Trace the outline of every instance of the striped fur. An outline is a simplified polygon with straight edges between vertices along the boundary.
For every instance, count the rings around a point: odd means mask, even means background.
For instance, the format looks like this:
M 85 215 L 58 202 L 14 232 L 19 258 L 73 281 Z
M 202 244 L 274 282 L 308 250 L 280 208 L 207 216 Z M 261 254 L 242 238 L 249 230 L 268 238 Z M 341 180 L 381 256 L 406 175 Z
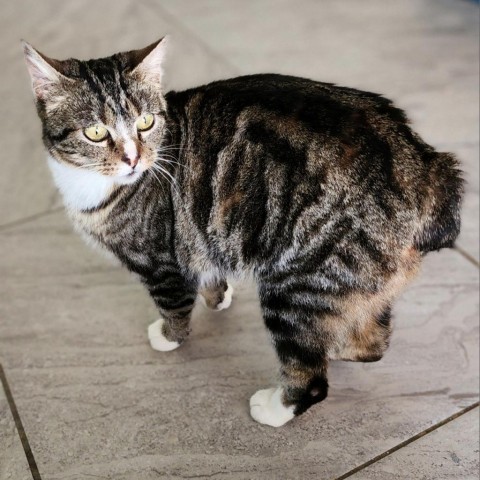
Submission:
M 66 201 L 75 227 L 114 254 L 129 270 L 138 274 L 155 302 L 163 319 L 162 334 L 168 341 L 181 343 L 188 336 L 190 315 L 199 288 L 213 308 L 223 300 L 227 276 L 253 272 L 257 281 L 263 315 L 281 364 L 283 404 L 297 415 L 326 397 L 328 360 L 379 361 L 388 345 L 391 332 L 390 314 L 393 301 L 417 272 L 423 255 L 432 250 L 452 246 L 458 232 L 462 182 L 456 160 L 449 154 L 436 152 L 412 131 L 403 112 L 379 95 L 294 77 L 269 74 L 240 77 L 166 95 L 142 64 L 161 47 L 161 42 L 142 50 L 85 62 L 74 60 L 60 62 L 40 57 L 60 74 L 55 84 L 37 86 L 37 106 L 43 126 L 44 143 L 53 160 L 73 171 L 94 162 L 87 170 L 113 182 L 102 200 L 82 208 Z M 134 142 L 143 169 L 130 183 L 119 176 L 126 141 Z M 113 131 L 107 146 L 100 147 L 86 142 L 79 133 L 83 127 L 100 120 Z M 119 124 L 128 132 L 137 115 L 153 111 L 157 122 L 155 130 L 147 137 L 119 135 Z M 27 48 L 27 59 L 37 53 Z

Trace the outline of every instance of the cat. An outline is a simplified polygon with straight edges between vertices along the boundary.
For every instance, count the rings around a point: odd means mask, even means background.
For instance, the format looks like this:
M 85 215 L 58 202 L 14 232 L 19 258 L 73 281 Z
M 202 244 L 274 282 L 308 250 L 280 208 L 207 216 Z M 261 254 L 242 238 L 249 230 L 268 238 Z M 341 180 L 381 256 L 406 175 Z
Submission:
M 152 348 L 166 352 L 179 347 L 189 334 L 191 313 L 199 292 L 209 308 L 220 310 L 230 306 L 233 291 L 226 279 L 251 271 L 256 279 L 263 317 L 280 363 L 281 385 L 257 391 L 250 399 L 250 415 L 259 422 L 278 428 L 328 396 L 327 368 L 329 360 L 379 361 L 390 343 L 392 302 L 417 273 L 423 256 L 430 251 L 453 246 L 459 231 L 463 182 L 457 160 L 449 153 L 438 153 L 411 130 L 404 112 L 380 95 L 291 76 L 263 74 L 228 79 L 180 92 L 162 90 L 163 62 L 168 43 L 162 39 L 144 48 L 89 61 L 50 59 L 25 42 L 24 49 L 52 174 L 75 228 L 96 245 L 115 255 L 127 269 L 137 274 L 158 307 L 160 318 L 147 329 Z

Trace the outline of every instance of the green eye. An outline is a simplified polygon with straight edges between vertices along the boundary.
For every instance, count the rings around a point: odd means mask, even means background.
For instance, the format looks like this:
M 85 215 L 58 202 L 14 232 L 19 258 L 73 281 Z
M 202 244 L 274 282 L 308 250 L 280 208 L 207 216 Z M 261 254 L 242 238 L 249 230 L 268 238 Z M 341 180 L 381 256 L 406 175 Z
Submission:
M 84 129 L 84 133 L 86 137 L 90 140 L 94 142 L 99 142 L 105 140 L 108 136 L 109 134 L 107 129 L 103 126 L 99 124 L 96 124 L 91 126 Z
M 146 131 L 153 127 L 154 121 L 154 115 L 149 113 L 147 113 L 137 118 L 136 123 L 136 127 L 138 131 Z

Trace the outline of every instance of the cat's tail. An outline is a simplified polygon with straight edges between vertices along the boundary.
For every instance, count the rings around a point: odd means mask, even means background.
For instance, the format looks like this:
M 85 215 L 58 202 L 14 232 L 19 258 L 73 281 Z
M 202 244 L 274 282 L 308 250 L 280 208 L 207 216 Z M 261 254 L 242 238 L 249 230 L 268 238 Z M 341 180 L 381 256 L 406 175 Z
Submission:
M 429 169 L 427 181 L 427 196 L 422 220 L 415 237 L 415 247 L 422 252 L 426 252 L 453 247 L 460 230 L 461 221 L 460 216 L 461 205 L 464 189 L 464 182 L 458 161 L 452 154 L 446 153 L 429 152 Z

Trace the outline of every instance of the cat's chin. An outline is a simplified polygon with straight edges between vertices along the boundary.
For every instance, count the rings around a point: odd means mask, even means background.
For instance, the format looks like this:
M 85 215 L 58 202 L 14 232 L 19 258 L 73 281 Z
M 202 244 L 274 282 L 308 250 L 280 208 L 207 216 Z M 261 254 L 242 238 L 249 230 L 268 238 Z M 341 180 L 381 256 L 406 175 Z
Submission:
M 114 177 L 115 184 L 116 183 L 122 185 L 127 185 L 135 183 L 138 179 L 140 179 L 145 172 L 145 171 L 141 172 L 139 171 L 135 171 L 127 175 L 118 176 Z

